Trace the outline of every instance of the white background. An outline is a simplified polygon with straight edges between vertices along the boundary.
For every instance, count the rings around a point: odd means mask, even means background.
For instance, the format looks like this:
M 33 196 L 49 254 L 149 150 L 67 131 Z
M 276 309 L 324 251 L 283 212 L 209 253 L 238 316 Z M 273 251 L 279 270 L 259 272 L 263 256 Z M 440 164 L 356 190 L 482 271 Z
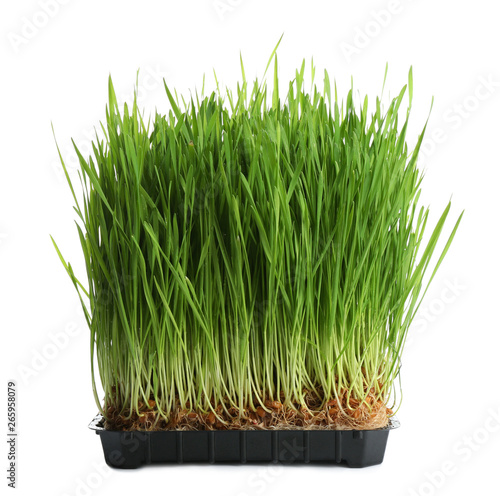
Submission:
M 18 495 L 82 495 L 172 493 L 207 495 L 300 494 L 463 495 L 487 491 L 497 495 L 500 441 L 499 334 L 498 309 L 500 300 L 498 227 L 500 78 L 498 12 L 493 1 L 458 2 L 454 0 L 308 1 L 219 0 L 177 1 L 26 0 L 4 3 L 1 17 L 1 71 L 0 288 L 2 344 L 2 387 L 5 393 L 7 378 L 18 382 L 19 445 Z M 83 269 L 70 193 L 63 180 L 51 128 L 52 121 L 63 156 L 72 167 L 71 136 L 87 153 L 93 127 L 104 117 L 108 73 L 112 74 L 119 99 L 130 101 L 138 68 L 141 106 L 149 113 L 168 109 L 162 78 L 182 93 L 200 86 L 205 73 L 209 90 L 214 88 L 212 69 L 222 83 L 234 87 L 239 77 L 239 52 L 244 56 L 247 77 L 261 76 L 275 43 L 285 33 L 278 53 L 282 82 L 292 77 L 303 58 L 314 56 L 319 84 L 325 67 L 337 82 L 340 95 L 345 95 L 353 75 L 355 88 L 373 100 L 381 88 L 386 63 L 390 63 L 386 87 L 393 97 L 406 82 L 409 67 L 413 64 L 415 97 L 409 141 L 414 142 L 427 117 L 432 95 L 435 99 L 421 163 L 427 169 L 422 200 L 432 207 L 433 221 L 452 196 L 452 220 L 465 208 L 463 221 L 453 245 L 424 302 L 405 351 L 402 379 L 405 397 L 398 415 L 403 427 L 391 433 L 383 465 L 356 471 L 342 467 L 222 466 L 161 466 L 132 471 L 115 471 L 105 467 L 99 440 L 86 426 L 96 412 L 90 386 L 88 333 L 75 294 L 50 242 L 51 233 L 80 276 Z M 7 467 L 7 444 L 0 451 L 2 474 Z M 6 413 L 2 413 L 2 429 L 6 429 Z

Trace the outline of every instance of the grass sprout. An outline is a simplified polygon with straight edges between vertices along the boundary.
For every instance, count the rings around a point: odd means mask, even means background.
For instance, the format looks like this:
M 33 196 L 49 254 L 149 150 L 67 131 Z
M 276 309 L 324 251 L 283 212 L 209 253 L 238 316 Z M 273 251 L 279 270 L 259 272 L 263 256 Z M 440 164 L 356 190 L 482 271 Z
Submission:
M 102 139 L 95 137 L 92 157 L 83 157 L 78 148 L 80 186 L 73 184 L 61 159 L 75 203 L 77 229 L 86 265 L 87 280 L 79 280 L 56 246 L 57 251 L 79 295 L 89 327 L 93 386 L 97 404 L 108 421 L 115 417 L 147 427 L 177 427 L 193 418 L 199 428 L 224 428 L 232 418 L 237 426 L 270 424 L 278 417 L 304 426 L 308 421 L 343 428 L 331 420 L 342 414 L 360 428 L 369 424 L 375 403 L 389 406 L 400 369 L 405 338 L 427 288 L 449 248 L 461 218 L 455 224 L 435 262 L 433 256 L 451 208 L 449 203 L 428 234 L 429 209 L 418 205 L 422 175 L 416 164 L 425 129 L 411 152 L 405 141 L 413 93 L 411 69 L 407 84 L 384 112 L 379 97 L 370 113 L 367 97 L 357 106 L 351 89 L 341 102 L 325 70 L 322 91 L 312 84 L 309 93 L 305 88 L 305 63 L 297 70 L 285 96 L 279 93 L 277 57 L 273 54 L 267 67 L 274 66 L 273 82 L 247 81 L 242 63 L 242 79 L 235 92 L 195 95 L 181 105 L 175 91 L 164 85 L 171 110 L 146 121 L 135 102 L 119 109 L 111 78 Z M 104 403 L 97 397 L 97 373 L 104 389 Z M 408 97 L 406 114 L 400 107 Z

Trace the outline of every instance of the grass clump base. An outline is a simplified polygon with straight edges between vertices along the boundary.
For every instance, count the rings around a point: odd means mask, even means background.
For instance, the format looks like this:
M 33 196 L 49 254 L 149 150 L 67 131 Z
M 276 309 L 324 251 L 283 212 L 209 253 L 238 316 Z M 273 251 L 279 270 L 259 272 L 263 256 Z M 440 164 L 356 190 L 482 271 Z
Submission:
M 112 430 L 123 430 L 127 431 L 142 430 L 152 431 L 157 430 L 244 430 L 271 429 L 288 430 L 292 429 L 313 430 L 329 429 L 336 430 L 356 430 L 377 429 L 387 426 L 389 416 L 393 413 L 381 399 L 377 400 L 373 392 L 369 393 L 362 402 L 353 398 L 348 399 L 348 390 L 340 391 L 340 400 L 332 399 L 325 402 L 321 392 L 304 391 L 303 403 L 294 403 L 290 408 L 285 405 L 285 395 L 282 391 L 279 396 L 280 400 L 264 400 L 264 407 L 260 406 L 255 410 L 247 409 L 240 410 L 234 407 L 225 408 L 221 403 L 208 413 L 198 412 L 188 404 L 183 407 L 178 400 L 168 419 L 163 418 L 157 410 L 155 401 L 151 399 L 147 404 L 139 402 L 139 410 L 134 412 L 119 411 L 113 406 L 108 407 L 106 413 L 105 428 Z M 255 403 L 259 403 L 259 398 L 255 398 Z
M 87 280 L 83 284 L 57 250 L 80 296 L 90 331 L 92 375 L 95 398 L 108 428 L 127 430 L 293 428 L 368 429 L 386 426 L 390 414 L 406 336 L 427 286 L 423 282 L 450 209 L 449 203 L 428 237 L 423 242 L 429 211 L 417 205 L 422 177 L 416 163 L 424 132 L 411 153 L 405 141 L 413 89 L 411 70 L 408 83 L 384 112 L 379 98 L 370 114 L 366 97 L 358 107 L 350 90 L 344 102 L 339 101 L 325 71 L 322 92 L 314 84 L 307 93 L 304 82 L 305 63 L 297 72 L 284 98 L 280 95 L 276 57 L 272 90 L 265 83 L 247 83 L 244 70 L 237 92 L 190 98 L 183 106 L 165 84 L 171 111 L 146 122 L 135 103 L 119 110 L 111 79 L 103 139 L 96 136 L 91 157 L 83 157 L 75 145 L 80 165 L 81 199 L 63 165 L 75 202 L 78 232 L 86 264 Z M 428 279 L 432 279 L 452 241 L 460 219 L 452 231 Z M 95 380 L 94 361 L 104 390 L 104 402 L 99 401 Z M 400 108 L 406 94 L 410 95 L 408 109 L 401 120 Z

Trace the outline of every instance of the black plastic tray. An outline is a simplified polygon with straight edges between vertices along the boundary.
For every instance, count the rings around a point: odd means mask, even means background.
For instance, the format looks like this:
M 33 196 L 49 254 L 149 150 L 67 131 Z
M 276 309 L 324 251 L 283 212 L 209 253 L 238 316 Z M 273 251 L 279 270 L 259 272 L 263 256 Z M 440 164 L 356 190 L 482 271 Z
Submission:
M 253 462 L 312 463 L 344 463 L 353 468 L 361 468 L 382 463 L 390 430 L 400 427 L 398 422 L 393 416 L 387 427 L 374 430 L 349 430 L 345 431 L 325 430 L 260 430 L 170 431 L 114 431 L 104 429 L 102 416 L 98 414 L 88 426 L 100 436 L 106 463 L 110 466 L 118 468 L 137 468 L 144 464 L 157 463 L 183 463 L 187 462 L 202 463 L 249 463 Z

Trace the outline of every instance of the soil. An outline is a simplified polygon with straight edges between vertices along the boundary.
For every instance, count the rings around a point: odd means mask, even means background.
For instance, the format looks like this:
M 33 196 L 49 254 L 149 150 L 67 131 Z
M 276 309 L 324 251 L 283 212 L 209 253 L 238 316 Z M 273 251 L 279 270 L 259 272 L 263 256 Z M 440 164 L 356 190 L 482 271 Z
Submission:
M 143 431 L 168 430 L 219 430 L 306 429 L 317 430 L 323 429 L 340 430 L 362 430 L 382 428 L 388 426 L 388 419 L 393 413 L 382 400 L 377 398 L 373 391 L 369 392 L 363 401 L 349 397 L 346 389 L 340 393 L 339 398 L 326 401 L 309 392 L 304 392 L 304 405 L 294 404 L 287 406 L 283 404 L 285 394 L 281 394 L 279 400 L 253 401 L 257 408 L 239 410 L 233 406 L 216 405 L 206 412 L 202 412 L 180 407 L 179 402 L 167 421 L 157 410 L 155 401 L 151 398 L 147 404 L 140 402 L 139 413 L 125 410 L 120 411 L 113 406 L 106 407 L 106 419 L 104 425 L 105 429 L 129 431 L 139 430 Z

